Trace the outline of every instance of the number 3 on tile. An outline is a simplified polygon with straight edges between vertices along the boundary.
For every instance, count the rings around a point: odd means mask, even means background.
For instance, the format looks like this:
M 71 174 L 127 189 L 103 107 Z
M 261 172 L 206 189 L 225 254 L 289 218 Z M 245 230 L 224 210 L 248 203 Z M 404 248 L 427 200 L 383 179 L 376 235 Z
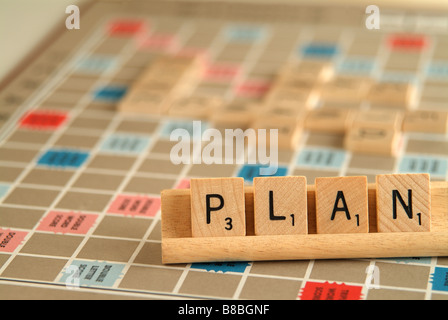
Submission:
M 228 217 L 224 220 L 227 222 L 225 229 L 230 231 L 230 229 L 231 231 L 233 227 L 232 224 L 232 218 Z

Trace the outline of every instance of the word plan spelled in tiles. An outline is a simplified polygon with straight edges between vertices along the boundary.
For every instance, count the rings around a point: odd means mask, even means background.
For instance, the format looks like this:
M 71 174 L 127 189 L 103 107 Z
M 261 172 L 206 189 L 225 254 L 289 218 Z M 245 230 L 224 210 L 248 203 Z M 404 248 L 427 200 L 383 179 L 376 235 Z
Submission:
M 377 199 L 377 218 L 378 232 L 430 232 L 431 209 L 430 182 L 429 174 L 424 173 L 420 174 L 391 174 L 379 175 L 376 177 Z
M 244 178 L 214 178 L 210 179 L 191 179 L 191 211 L 192 237 L 210 237 L 233 236 L 245 236 L 246 232 L 245 213 L 245 205 L 244 182 Z

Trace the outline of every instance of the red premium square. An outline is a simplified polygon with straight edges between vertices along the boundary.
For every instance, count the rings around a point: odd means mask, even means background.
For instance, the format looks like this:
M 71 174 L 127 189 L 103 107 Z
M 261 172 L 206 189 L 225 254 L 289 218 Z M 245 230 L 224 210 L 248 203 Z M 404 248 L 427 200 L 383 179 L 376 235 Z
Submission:
M 109 24 L 108 29 L 108 34 L 111 36 L 117 36 L 128 37 L 133 36 L 138 33 L 145 30 L 146 26 L 144 22 L 136 20 L 117 20 L 119 21 L 114 21 Z
M 253 81 L 247 81 L 243 83 L 236 88 L 236 94 L 242 96 L 252 97 L 256 98 L 258 97 L 262 97 L 269 91 L 270 87 L 270 83 L 262 81 L 255 81 L 251 80 Z
M 394 35 L 389 38 L 389 43 L 393 50 L 408 50 L 419 51 L 423 49 L 427 46 L 428 41 L 426 37 L 419 35 Z
M 152 217 L 154 217 L 160 209 L 161 205 L 161 201 L 160 198 L 145 196 L 124 195 L 120 195 L 115 198 L 108 211 L 109 214 L 119 214 L 127 216 Z
M 23 128 L 39 130 L 55 130 L 63 125 L 67 119 L 67 113 L 57 111 L 40 110 L 36 111 L 31 111 L 26 114 L 20 121 L 20 127 Z
M 50 211 L 42 220 L 38 226 L 37 230 L 43 231 L 47 231 L 56 233 L 69 234 L 86 234 L 90 229 L 96 221 L 98 216 L 94 214 L 90 214 L 70 212 Z
M 229 81 L 233 79 L 239 74 L 240 70 L 239 66 L 234 65 L 214 64 L 216 65 L 211 65 L 207 66 L 205 70 L 204 77 L 206 80 L 213 81 Z
M 308 281 L 302 291 L 300 299 L 303 300 L 360 300 L 361 296 L 362 286 L 348 285 L 343 283 L 339 284 L 335 283 L 330 283 L 327 281 L 323 283 L 319 282 L 312 282 Z
M 0 228 L 0 252 L 5 252 L 10 253 L 14 252 L 17 247 L 22 243 L 26 236 L 27 236 L 28 232 L 23 231 L 19 231 L 8 229 L 6 229 Z

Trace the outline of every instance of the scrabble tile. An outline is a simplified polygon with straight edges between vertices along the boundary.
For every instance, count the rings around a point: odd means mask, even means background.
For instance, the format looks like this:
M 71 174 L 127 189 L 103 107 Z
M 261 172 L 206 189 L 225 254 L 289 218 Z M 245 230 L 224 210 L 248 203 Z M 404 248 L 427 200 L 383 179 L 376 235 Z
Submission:
M 167 97 L 166 93 L 154 91 L 134 90 L 130 90 L 132 91 L 122 99 L 118 105 L 118 111 L 125 113 L 131 113 L 154 114 L 161 114 L 165 113 L 171 100 Z
M 355 153 L 361 153 L 391 156 L 396 156 L 400 151 L 402 147 L 402 133 L 398 131 L 379 128 L 355 127 L 347 131 L 344 141 L 344 147 L 348 150 Z
M 317 233 L 367 233 L 369 229 L 368 222 L 368 189 L 367 178 L 364 176 L 356 177 L 330 177 L 316 178 L 315 182 L 316 194 L 316 219 Z
M 304 176 L 289 177 L 262 177 L 254 178 L 254 215 L 255 235 L 273 235 L 296 234 L 307 234 L 308 229 L 307 206 L 307 182 Z
M 344 133 L 319 132 L 313 131 L 314 132 L 309 132 L 306 141 L 306 145 L 308 146 L 323 147 L 339 149 L 343 149 L 343 145 Z
M 244 181 L 242 178 L 212 178 L 208 179 L 191 179 L 191 205 L 192 237 L 208 237 L 245 236 L 246 232 L 245 212 Z
M 265 105 L 269 107 L 276 106 L 293 107 L 308 108 L 314 104 L 318 100 L 318 95 L 317 90 L 306 91 L 296 90 L 293 88 L 279 86 L 271 89 L 268 94 L 264 97 L 263 101 Z
M 150 73 L 142 75 L 137 82 L 133 85 L 132 90 L 140 90 L 149 91 L 162 92 L 166 94 L 173 92 L 179 79 L 179 75 L 176 73 L 173 74 L 157 73 L 154 71 L 150 70 Z
M 318 81 L 322 81 L 328 78 L 333 72 L 333 68 L 331 64 L 320 61 L 305 60 L 295 64 L 291 64 L 287 63 L 280 71 L 280 74 L 285 75 L 297 77 L 301 77 L 305 79 L 313 80 Z
M 301 126 L 303 124 L 306 113 L 306 107 L 304 104 L 303 106 L 298 104 L 294 105 L 285 105 L 273 103 L 269 105 L 265 105 L 264 108 L 260 106 L 262 113 L 258 116 L 267 119 L 274 119 L 280 121 L 290 121 L 292 120 L 300 122 Z
M 307 78 L 302 75 L 293 75 L 289 73 L 285 74 L 280 74 L 277 78 L 274 83 L 275 86 L 285 88 L 299 92 L 308 92 L 316 89 L 316 80 Z
M 426 232 L 430 231 L 431 217 L 431 205 L 430 182 L 429 174 L 421 173 L 423 174 L 394 174 L 378 175 L 376 179 L 377 199 L 377 218 L 378 232 Z
M 407 82 L 377 82 L 372 85 L 367 95 L 367 100 L 371 102 L 372 105 L 388 106 L 401 108 L 405 109 L 409 109 L 411 105 L 415 102 L 416 90 L 415 85 L 411 83 Z
M 403 131 L 408 132 L 438 133 L 443 134 L 448 133 L 448 112 L 444 111 L 432 111 L 417 110 L 413 111 L 410 111 L 405 114 L 403 124 Z
M 191 97 L 179 99 L 173 102 L 168 111 L 169 115 L 175 117 L 184 117 L 196 119 L 206 119 L 223 106 L 223 101 L 217 96 L 200 96 L 196 95 Z
M 200 64 L 198 59 L 194 57 L 170 56 L 164 56 L 158 58 L 147 68 L 143 71 L 141 75 L 128 91 L 128 92 L 118 105 L 118 110 L 122 112 L 156 114 L 163 114 L 167 113 L 173 99 L 182 94 L 195 82 L 190 80 L 200 71 Z
M 265 146 L 277 145 L 281 149 L 295 149 L 295 148 L 299 142 L 302 135 L 302 128 L 299 122 L 293 119 L 288 121 L 280 120 L 273 118 L 269 119 L 265 118 L 259 118 L 252 123 L 251 127 L 257 130 L 257 142 L 260 148 L 260 144 L 264 142 L 263 141 L 259 139 L 260 137 L 260 130 L 265 130 L 265 135 L 266 139 L 264 140 Z M 277 141 L 271 141 L 270 139 L 272 134 L 271 130 L 277 130 Z
M 351 103 L 355 102 L 357 103 L 362 101 L 366 96 L 368 91 L 371 84 L 370 80 L 367 78 L 362 78 L 346 76 L 339 76 L 330 80 L 322 85 L 320 95 L 321 100 L 338 102 L 338 101 Z
M 404 116 L 400 110 L 380 109 L 370 109 L 368 110 L 359 110 L 352 112 L 352 116 L 351 120 L 348 124 L 350 128 L 358 127 L 369 128 L 377 128 L 389 130 L 401 130 Z
M 239 102 L 235 102 L 229 104 L 224 107 L 219 109 L 210 117 L 210 121 L 217 126 L 228 126 L 228 128 L 239 128 L 243 129 L 248 128 L 250 124 L 253 120 L 255 118 L 256 110 L 253 105 L 249 103 Z
M 334 133 L 339 133 L 341 134 L 345 132 L 351 118 L 352 113 L 349 109 L 341 108 L 335 108 L 327 107 L 325 108 L 315 109 L 308 112 L 306 116 L 305 123 L 305 129 L 311 131 L 323 132 Z

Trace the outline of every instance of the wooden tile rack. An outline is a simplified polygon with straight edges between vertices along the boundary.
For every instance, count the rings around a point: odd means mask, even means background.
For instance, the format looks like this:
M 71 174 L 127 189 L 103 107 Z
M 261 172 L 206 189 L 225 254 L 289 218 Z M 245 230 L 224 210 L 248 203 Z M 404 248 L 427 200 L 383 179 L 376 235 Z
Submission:
M 203 262 L 233 261 L 290 260 L 314 259 L 365 258 L 448 256 L 448 182 L 431 182 L 431 232 L 401 232 L 381 233 L 377 232 L 376 211 L 376 185 L 370 183 L 368 187 L 369 209 L 369 233 L 333 234 L 316 234 L 315 201 L 315 185 L 307 185 L 308 211 L 308 235 L 276 235 L 254 236 L 254 216 L 253 187 L 245 186 L 246 236 L 220 237 L 207 237 L 193 238 L 191 231 L 190 189 L 177 189 L 165 190 L 161 192 L 162 208 L 162 260 L 164 264 Z

